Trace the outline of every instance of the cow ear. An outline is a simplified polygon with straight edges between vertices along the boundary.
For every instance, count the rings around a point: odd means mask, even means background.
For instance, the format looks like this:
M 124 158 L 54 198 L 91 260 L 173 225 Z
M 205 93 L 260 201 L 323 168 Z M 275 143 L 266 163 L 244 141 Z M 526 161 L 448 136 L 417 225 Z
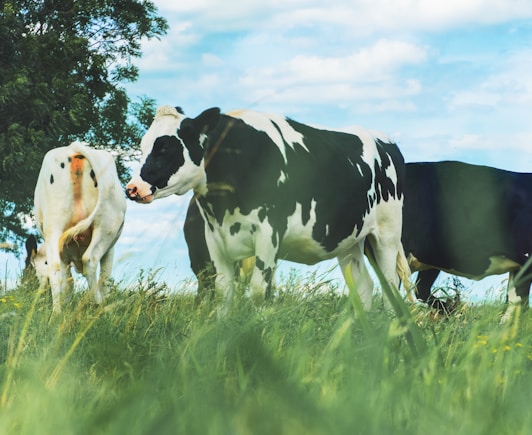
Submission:
M 217 106 L 204 111 L 194 119 L 194 123 L 197 129 L 201 132 L 206 133 L 214 129 L 218 123 L 220 118 L 220 110 Z
M 186 118 L 181 122 L 177 132 L 180 137 L 188 143 L 196 138 L 201 134 L 207 133 L 215 128 L 220 118 L 220 108 L 212 108 L 206 110 L 195 118 Z

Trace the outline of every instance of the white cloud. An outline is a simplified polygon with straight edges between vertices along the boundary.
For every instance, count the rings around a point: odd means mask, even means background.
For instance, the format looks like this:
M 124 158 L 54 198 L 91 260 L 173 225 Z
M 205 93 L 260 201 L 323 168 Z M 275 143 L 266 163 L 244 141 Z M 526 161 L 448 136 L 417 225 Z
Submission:
M 160 104 L 164 103 L 182 105 L 189 114 L 202 109 L 204 105 L 228 105 L 227 110 L 237 107 L 254 107 L 258 103 L 261 108 L 284 112 L 290 106 L 305 104 L 342 104 L 374 99 L 378 104 L 366 105 L 368 110 L 380 112 L 395 105 L 406 107 L 403 98 L 419 94 L 422 87 L 420 81 L 410 77 L 403 78 L 398 75 L 402 68 L 423 64 L 428 59 L 429 51 L 427 47 L 400 40 L 380 39 L 364 46 L 347 50 L 330 51 L 327 55 L 314 54 L 317 50 L 300 51 L 285 47 L 286 51 L 280 50 L 282 59 L 275 59 L 280 54 L 274 50 L 282 44 L 281 40 L 270 41 L 261 34 L 253 34 L 248 38 L 240 39 L 229 54 L 207 51 L 197 54 L 184 65 L 178 56 L 166 59 L 171 50 L 164 50 L 165 54 L 152 53 L 145 63 L 150 63 L 148 68 L 141 67 L 141 74 L 148 74 L 149 80 L 144 80 L 143 90 L 139 94 L 153 94 Z M 408 102 L 408 110 L 412 110 L 413 102 Z M 132 89 L 139 89 L 138 85 L 132 85 Z M 182 101 L 191 99 L 192 94 L 194 102 Z M 161 94 L 154 94 L 158 88 Z
M 202 29 L 209 32 L 218 31 L 233 31 L 253 28 L 261 22 L 266 14 L 269 15 L 270 6 L 266 2 L 226 0 L 222 3 L 209 0 L 196 0 L 187 2 L 171 0 L 155 0 L 154 2 L 159 9 L 159 13 L 167 18 L 174 17 L 175 21 L 184 20 L 192 20 Z
M 173 103 L 171 98 L 188 107 L 194 106 L 181 100 L 192 94 L 198 102 L 212 100 L 210 104 L 224 104 L 230 93 L 233 107 L 256 104 L 298 104 L 312 101 L 317 104 L 337 101 L 339 105 L 355 100 L 376 99 L 373 103 L 364 105 L 370 112 L 383 112 L 395 108 L 411 111 L 415 109 L 415 101 L 404 101 L 405 96 L 422 95 L 424 77 L 421 72 L 403 73 L 404 69 L 424 65 L 438 58 L 438 49 L 424 43 L 419 31 L 441 32 L 445 30 L 483 24 L 506 22 L 517 17 L 521 20 L 532 16 L 532 2 L 520 0 L 450 0 L 443 2 L 416 0 L 341 0 L 326 4 L 316 0 L 292 0 L 265 2 L 254 0 L 246 2 L 231 0 L 222 3 L 206 0 L 194 2 L 176 2 L 172 0 L 155 0 L 162 14 L 170 20 L 170 33 L 160 41 L 150 41 L 143 46 L 144 56 L 138 64 L 143 74 L 158 73 L 154 87 L 166 86 L 160 101 Z M 507 98 L 527 105 L 532 101 L 530 87 L 511 92 L 500 87 L 506 78 L 500 75 L 499 83 L 486 81 L 484 88 L 477 86 L 464 89 L 460 86 L 448 91 L 446 97 L 450 109 L 479 106 L 494 107 Z M 239 35 L 218 44 L 216 32 Z M 469 64 L 475 60 L 467 52 L 462 59 Z M 152 87 L 148 86 L 141 94 L 152 94 Z
M 532 49 L 519 50 L 512 54 L 500 57 L 500 61 L 494 64 L 493 59 L 484 61 L 481 65 L 485 65 L 494 71 L 482 78 L 466 89 L 461 89 L 454 91 L 447 106 L 452 110 L 490 108 L 501 112 L 509 109 L 529 111 L 532 104 L 532 77 L 530 73 L 532 66 Z
M 260 105 L 273 106 L 277 111 L 290 106 L 291 113 L 307 105 L 312 105 L 318 112 L 320 106 L 328 110 L 331 105 L 337 107 L 339 112 L 351 109 L 358 113 L 363 113 L 367 114 L 386 111 L 415 111 L 417 106 L 408 98 L 416 95 L 419 90 L 419 84 L 413 82 L 389 83 L 378 85 L 336 84 L 311 84 L 295 85 L 282 89 L 274 90 L 270 88 L 250 91 L 248 95 L 250 106 L 255 102 Z
M 202 54 L 202 64 L 206 67 L 213 67 L 215 68 L 224 66 L 224 61 L 218 56 L 211 53 L 206 53 Z
M 459 26 L 475 24 L 488 24 L 499 23 L 516 18 L 521 19 L 532 16 L 532 3 L 526 0 L 455 0 L 439 1 L 413 0 L 363 0 L 358 3 L 364 7 L 366 21 L 378 30 L 405 30 L 409 31 L 416 30 L 441 31 L 455 28 Z
M 338 102 L 369 99 L 380 100 L 391 100 L 420 93 L 421 87 L 419 81 L 412 79 L 398 79 L 394 74 L 404 66 L 425 62 L 427 58 L 427 49 L 404 41 L 383 39 L 352 53 L 342 56 L 332 56 L 328 57 L 305 55 L 297 55 L 289 60 L 278 65 L 250 68 L 240 79 L 240 85 L 247 90 L 250 102 L 266 98 L 270 101 L 297 101 L 302 104 L 308 101 L 318 104 L 322 102 Z
M 532 52 L 525 50 L 512 52 L 485 41 L 478 52 L 470 40 L 464 50 L 446 44 L 446 30 L 456 29 L 475 39 L 476 29 L 495 23 L 522 22 L 532 16 L 532 2 L 525 0 L 450 0 L 443 2 L 420 0 L 341 0 L 326 4 L 318 0 L 246 1 L 228 0 L 222 4 L 208 0 L 182 2 L 155 0 L 162 14 L 170 20 L 171 32 L 160 42 L 151 42 L 140 71 L 158 72 L 145 80 L 143 93 L 153 95 L 162 103 L 182 105 L 191 115 L 210 105 L 219 105 L 225 110 L 240 107 L 250 107 L 294 115 L 304 111 L 337 110 L 339 123 L 355 114 L 364 115 L 378 128 L 395 129 L 404 134 L 414 133 L 427 124 L 431 138 L 453 130 L 455 143 L 463 135 L 491 135 L 505 122 L 517 107 L 523 115 L 532 103 Z M 523 121 L 518 126 L 514 116 L 509 132 L 527 132 Z M 439 144 L 443 147 L 449 146 L 450 136 Z M 384 121 L 376 117 L 382 114 L 390 114 Z M 463 146 L 457 149 L 477 149 L 470 142 L 470 148 Z M 390 120 L 396 112 L 398 121 Z M 512 32 L 509 25 L 503 32 Z
M 315 0 L 277 0 L 266 2 L 259 0 L 225 0 L 222 6 L 219 1 L 209 0 L 199 0 L 192 2 L 186 2 L 170 0 L 155 0 L 155 4 L 160 8 L 160 13 L 187 19 L 191 17 L 203 28 L 217 31 L 232 30 L 253 30 L 264 29 L 281 31 L 304 27 L 313 28 L 317 25 L 322 26 L 342 26 L 337 31 L 365 35 L 376 35 L 391 31 L 414 31 L 419 30 L 440 31 L 466 25 L 499 23 L 514 19 L 524 19 L 532 17 L 532 3 L 528 0 L 454 0 L 438 1 L 416 0 L 338 0 L 327 3 Z
M 493 108 L 497 106 L 501 99 L 501 95 L 499 93 L 482 91 L 482 90 L 468 90 L 464 91 L 458 92 L 452 96 L 452 98 L 449 103 L 450 109 L 456 109 L 460 107 L 467 106 L 485 106 Z
M 476 150 L 481 151 L 494 150 L 515 153 L 522 157 L 528 154 L 532 159 L 532 132 L 527 132 L 523 133 L 511 133 L 495 135 L 473 134 L 464 134 L 457 136 L 451 138 L 448 145 L 451 149 L 458 150 Z M 532 160 L 526 159 L 530 162 Z
M 398 144 L 407 162 L 424 161 L 458 160 L 520 172 L 530 172 L 530 163 L 532 159 L 532 131 L 514 132 L 503 132 L 496 134 L 490 134 L 483 132 L 453 131 L 449 132 L 445 130 L 446 121 L 442 121 L 439 128 L 435 123 L 425 128 L 421 122 L 419 130 L 412 129 L 396 134 L 390 134 L 393 139 L 398 140 Z
M 134 63 L 144 72 L 159 71 L 167 71 L 173 69 L 178 69 L 184 63 L 180 58 L 180 54 L 184 52 L 187 48 L 196 43 L 198 39 L 198 35 L 191 31 L 192 27 L 192 22 L 174 22 L 171 26 L 167 35 L 159 39 L 154 39 L 146 41 L 142 44 L 142 57 Z
M 354 53 L 341 57 L 323 57 L 303 55 L 296 56 L 289 62 L 278 73 L 291 77 L 296 81 L 315 82 L 335 82 L 380 81 L 405 64 L 413 64 L 423 62 L 427 57 L 426 49 L 403 41 L 383 39 L 378 41 L 371 46 L 363 48 Z

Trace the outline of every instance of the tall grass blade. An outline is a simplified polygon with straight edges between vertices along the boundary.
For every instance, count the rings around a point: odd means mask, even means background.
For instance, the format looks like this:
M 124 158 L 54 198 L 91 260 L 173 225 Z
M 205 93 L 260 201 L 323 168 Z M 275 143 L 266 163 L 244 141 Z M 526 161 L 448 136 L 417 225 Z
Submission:
M 515 287 L 519 287 L 527 283 L 529 286 L 532 279 L 532 257 L 530 257 L 515 275 L 514 279 L 514 283 Z
M 348 264 L 345 268 L 344 273 L 346 284 L 349 290 L 349 300 L 351 303 L 355 313 L 356 318 L 358 319 L 364 332 L 367 337 L 371 330 L 367 314 L 363 306 L 363 304 L 357 289 L 357 285 L 353 277 L 351 268 Z
M 422 333 L 416 323 L 408 306 L 404 301 L 397 288 L 387 281 L 372 255 L 367 255 L 368 259 L 374 270 L 378 278 L 382 288 L 383 293 L 388 299 L 397 317 L 397 319 L 401 327 L 406 329 L 404 335 L 411 351 L 415 357 L 419 357 L 426 352 L 426 343 Z
M 50 388 L 55 386 L 61 372 L 68 361 L 72 356 L 74 352 L 88 332 L 91 329 L 98 318 L 102 311 L 100 310 L 99 314 L 96 315 L 91 319 L 83 330 L 77 334 L 72 344 L 64 356 L 60 360 L 54 368 L 51 374 L 48 378 L 46 382 L 46 386 Z
M 36 292 L 29 309 L 24 318 L 24 321 L 21 332 L 19 337 L 17 346 L 13 353 L 9 353 L 6 363 L 6 375 L 0 398 L 0 408 L 4 408 L 6 406 L 14 374 L 17 367 L 25 345 L 31 322 L 33 318 L 38 301 L 45 291 L 45 288 L 40 287 Z

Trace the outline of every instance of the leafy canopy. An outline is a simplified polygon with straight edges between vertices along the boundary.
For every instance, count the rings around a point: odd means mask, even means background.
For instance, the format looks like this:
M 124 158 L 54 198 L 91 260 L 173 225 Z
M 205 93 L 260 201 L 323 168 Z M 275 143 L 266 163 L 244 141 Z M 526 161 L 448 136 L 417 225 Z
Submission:
M 147 0 L 7 0 L 0 3 L 0 109 L 0 217 L 0 241 L 24 235 L 22 220 L 31 211 L 35 184 L 44 154 L 52 148 L 68 145 L 74 138 L 116 150 L 120 173 L 125 174 L 123 162 L 131 153 L 154 110 L 155 102 L 145 96 L 136 103 L 132 103 L 121 85 L 137 80 L 138 70 L 132 61 L 141 56 L 141 40 L 161 37 L 167 30 L 167 21 L 158 15 L 154 4 Z

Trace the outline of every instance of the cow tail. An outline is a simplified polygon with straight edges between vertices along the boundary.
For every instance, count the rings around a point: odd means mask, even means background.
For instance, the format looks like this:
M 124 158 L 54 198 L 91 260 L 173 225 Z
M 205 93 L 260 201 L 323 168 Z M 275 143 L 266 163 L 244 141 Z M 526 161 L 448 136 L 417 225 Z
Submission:
M 412 304 L 415 300 L 415 297 L 412 295 L 415 293 L 415 289 L 414 285 L 410 282 L 411 271 L 402 246 L 401 246 L 397 254 L 396 270 L 401 282 L 402 282 L 407 294 L 408 299 Z
M 101 207 L 102 187 L 100 183 L 98 183 L 98 196 L 96 204 L 92 212 L 84 219 L 80 221 L 72 227 L 63 232 L 59 240 L 59 252 L 63 252 L 63 247 L 72 240 L 75 240 L 78 235 L 83 233 L 88 230 L 92 225 L 95 219 L 95 218 Z M 91 165 L 94 171 L 96 167 L 89 157 L 90 152 L 83 152 L 83 154 L 87 159 Z
M 99 190 L 98 192 L 98 197 L 96 205 L 94 209 L 88 217 L 78 222 L 77 224 L 63 232 L 59 240 L 59 252 L 63 252 L 63 247 L 72 240 L 75 240 L 78 235 L 83 233 L 87 231 L 91 227 L 93 223 L 97 213 L 100 207 L 100 201 L 101 195 Z

